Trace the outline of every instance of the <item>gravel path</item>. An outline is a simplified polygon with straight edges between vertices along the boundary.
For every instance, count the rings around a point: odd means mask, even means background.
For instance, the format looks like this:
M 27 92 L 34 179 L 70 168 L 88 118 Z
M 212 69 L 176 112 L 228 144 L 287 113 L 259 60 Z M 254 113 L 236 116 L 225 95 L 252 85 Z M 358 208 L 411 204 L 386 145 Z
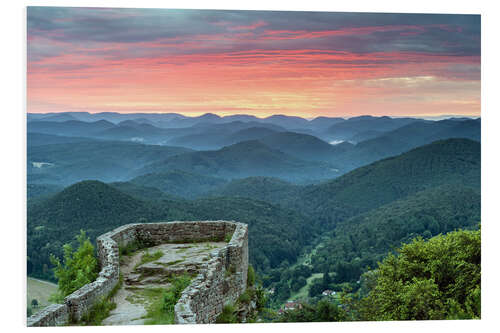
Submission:
M 198 271 L 200 265 L 207 260 L 212 252 L 228 244 L 224 242 L 206 242 L 204 243 L 168 244 L 164 244 L 136 252 L 130 256 L 125 257 L 120 267 L 120 270 L 123 276 L 123 284 L 116 294 L 113 299 L 117 306 L 102 323 L 104 325 L 143 325 L 146 319 L 148 300 L 139 292 L 148 288 L 168 288 L 169 284 L 165 282 L 165 274 L 180 274 L 184 272 L 195 273 Z M 150 254 L 160 251 L 164 254 L 161 257 L 151 262 L 139 265 L 143 255 L 147 250 Z M 141 272 L 148 272 L 147 277 L 142 277 Z

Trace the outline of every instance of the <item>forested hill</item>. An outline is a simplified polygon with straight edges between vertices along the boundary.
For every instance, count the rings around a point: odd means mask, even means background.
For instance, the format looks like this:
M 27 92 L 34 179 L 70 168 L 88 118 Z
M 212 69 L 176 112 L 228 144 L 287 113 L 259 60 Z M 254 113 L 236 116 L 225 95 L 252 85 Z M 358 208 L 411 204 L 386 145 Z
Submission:
M 449 183 L 459 183 L 475 187 L 480 187 L 480 143 L 466 139 L 448 139 L 420 147 L 398 156 L 385 159 L 357 169 L 332 181 L 306 188 L 300 198 L 312 210 L 321 209 L 328 202 L 342 203 L 360 211 L 365 211 L 427 188 Z
M 397 156 L 384 159 L 354 170 L 335 179 L 315 185 L 301 186 L 294 185 L 271 178 L 253 177 L 240 180 L 235 180 L 211 193 L 222 195 L 231 195 L 264 200 L 290 208 L 299 210 L 327 224 L 337 222 L 423 190 L 437 186 L 451 183 L 462 184 L 476 189 L 480 189 L 480 146 L 478 142 L 466 139 L 448 139 L 423 146 Z
M 311 264 L 314 271 L 329 272 L 332 276 L 332 284 L 328 286 L 312 286 L 311 294 L 319 295 L 323 289 L 342 290 L 341 283 L 348 283 L 355 287 L 362 273 L 376 266 L 389 252 L 418 236 L 428 238 L 462 228 L 476 229 L 481 218 L 481 199 L 479 191 L 462 185 L 454 184 L 448 184 L 422 191 L 339 223 L 334 231 L 325 235 L 327 239 L 316 248 L 311 258 Z
M 98 181 L 83 181 L 69 187 L 49 198 L 29 205 L 28 210 L 28 274 L 42 278 L 53 279 L 49 266 L 49 254 L 62 255 L 62 245 L 72 241 L 81 229 L 85 229 L 92 240 L 101 234 L 128 223 L 180 220 L 214 220 L 223 219 L 243 222 L 249 225 L 250 260 L 256 268 L 262 270 L 277 266 L 285 260 L 292 263 L 318 230 L 313 221 L 297 212 L 278 207 L 269 203 L 250 199 L 222 197 L 189 201 L 180 199 L 146 200 L 143 192 L 144 188 L 136 185 L 118 184 L 109 185 Z M 132 194 L 126 194 L 116 188 L 122 188 Z
M 219 219 L 237 220 L 249 224 L 250 261 L 260 271 L 267 286 L 279 284 L 278 293 L 284 299 L 288 298 L 291 284 L 289 267 L 302 253 L 310 251 L 319 238 L 326 238 L 316 253 L 311 252 L 312 265 L 308 272 L 329 271 L 335 278 L 335 284 L 355 283 L 361 272 L 402 241 L 418 235 L 426 236 L 456 228 L 474 226 L 480 215 L 480 143 L 465 139 L 448 139 L 417 148 L 406 153 L 376 162 L 324 183 L 304 186 L 295 185 L 271 177 L 253 177 L 220 184 L 220 188 L 211 191 L 209 197 L 192 200 L 186 200 L 162 193 L 155 185 L 154 179 L 144 178 L 144 182 L 107 184 L 96 181 L 86 181 L 74 184 L 52 196 L 40 199 L 28 206 L 28 274 L 39 277 L 51 278 L 49 254 L 61 255 L 62 244 L 72 240 L 82 228 L 93 238 L 120 225 L 137 222 Z M 205 185 L 206 179 L 188 178 Z M 148 186 L 157 196 L 148 194 Z M 339 271 L 351 272 L 343 277 Z M 165 185 L 171 175 L 165 175 Z
M 333 166 L 322 162 L 305 161 L 271 148 L 257 140 L 241 142 L 215 151 L 200 151 L 172 156 L 158 162 L 152 163 L 134 172 L 137 176 L 149 173 L 162 173 L 171 170 L 182 170 L 186 172 L 213 176 L 228 179 L 252 176 L 272 176 L 294 181 L 301 181 L 321 179 L 330 179 L 340 175 L 339 170 Z

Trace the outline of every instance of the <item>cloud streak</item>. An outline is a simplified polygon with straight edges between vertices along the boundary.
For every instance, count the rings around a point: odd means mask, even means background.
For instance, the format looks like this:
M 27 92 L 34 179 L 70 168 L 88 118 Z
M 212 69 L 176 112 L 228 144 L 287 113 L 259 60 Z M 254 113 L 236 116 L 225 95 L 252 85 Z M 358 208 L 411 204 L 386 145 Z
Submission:
M 409 115 L 418 108 L 425 108 L 427 113 L 457 113 L 480 114 L 480 17 L 475 15 L 441 15 L 234 11 L 139 9 L 106 9 L 47 7 L 28 7 L 28 112 L 37 112 L 78 110 L 133 112 L 150 106 L 152 111 L 165 110 L 197 114 L 205 112 L 244 112 L 262 115 L 274 112 L 296 114 L 302 116 L 372 114 Z M 397 86 L 405 82 L 420 82 L 409 91 Z M 420 81 L 423 77 L 433 78 L 428 82 Z

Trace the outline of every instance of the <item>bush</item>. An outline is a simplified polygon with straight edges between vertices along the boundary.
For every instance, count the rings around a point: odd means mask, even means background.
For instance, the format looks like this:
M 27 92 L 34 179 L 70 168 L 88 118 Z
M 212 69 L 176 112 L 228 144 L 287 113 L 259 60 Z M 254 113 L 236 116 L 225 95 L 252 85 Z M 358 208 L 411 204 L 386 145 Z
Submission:
M 238 302 L 243 304 L 247 304 L 250 303 L 251 298 L 248 292 L 249 291 L 246 291 L 240 295 L 238 299 Z
M 265 291 L 263 288 L 259 287 L 258 287 L 255 292 L 256 292 L 256 302 L 257 310 L 261 311 L 262 310 L 265 308 L 268 302 L 268 297 L 267 299 Z
M 78 249 L 74 252 L 70 244 L 66 244 L 63 246 L 64 256 L 64 264 L 61 264 L 60 260 L 51 254 L 50 260 L 54 266 L 55 264 L 54 274 L 58 280 L 58 287 L 61 295 L 55 298 L 65 297 L 83 286 L 95 280 L 98 274 L 98 263 L 94 251 L 94 247 L 86 236 L 85 232 L 81 230 L 79 235 L 76 237 L 79 244 Z
M 217 317 L 216 322 L 217 323 L 238 323 L 238 320 L 236 314 L 236 310 L 234 306 L 230 304 L 226 304 L 223 308 L 223 310 L 221 314 Z
M 325 300 L 320 300 L 316 305 L 304 304 L 302 308 L 293 310 L 285 311 L 282 317 L 278 319 L 278 321 L 285 322 L 332 322 L 345 321 L 347 317 L 344 310 L 336 304 Z
M 234 233 L 229 233 L 225 235 L 224 240 L 227 244 L 228 243 L 231 241 L 233 234 Z
M 249 265 L 248 267 L 247 278 L 247 286 L 251 287 L 252 286 L 256 283 L 255 282 L 256 277 L 255 272 L 252 266 L 253 265 Z
M 32 307 L 34 308 L 38 307 L 39 304 L 37 299 L 32 299 L 31 304 Z
M 481 312 L 480 296 L 481 268 L 481 247 L 480 230 L 475 231 L 458 231 L 434 237 L 428 240 L 417 238 L 412 243 L 401 246 L 398 256 L 390 255 L 382 262 L 374 273 L 374 279 L 368 295 L 357 303 L 354 301 L 354 309 L 358 312 L 360 320 L 418 320 L 441 319 L 479 319 Z

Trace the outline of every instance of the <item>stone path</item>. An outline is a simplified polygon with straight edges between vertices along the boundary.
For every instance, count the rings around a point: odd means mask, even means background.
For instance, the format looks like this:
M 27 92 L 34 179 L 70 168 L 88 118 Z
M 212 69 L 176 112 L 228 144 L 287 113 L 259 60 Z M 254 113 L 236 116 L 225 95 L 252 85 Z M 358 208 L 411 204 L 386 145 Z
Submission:
M 147 311 L 146 309 L 149 304 L 148 300 L 141 291 L 147 290 L 149 288 L 167 288 L 171 285 L 166 281 L 168 276 L 186 273 L 195 274 L 199 269 L 202 264 L 210 258 L 210 253 L 228 244 L 224 242 L 205 242 L 201 243 L 164 244 L 138 251 L 132 255 L 124 257 L 121 264 L 120 269 L 123 276 L 123 284 L 112 300 L 118 305 L 102 323 L 104 325 L 141 325 L 145 323 Z M 151 255 L 157 252 L 161 250 L 162 256 L 151 262 L 140 264 L 143 255 L 147 252 Z

